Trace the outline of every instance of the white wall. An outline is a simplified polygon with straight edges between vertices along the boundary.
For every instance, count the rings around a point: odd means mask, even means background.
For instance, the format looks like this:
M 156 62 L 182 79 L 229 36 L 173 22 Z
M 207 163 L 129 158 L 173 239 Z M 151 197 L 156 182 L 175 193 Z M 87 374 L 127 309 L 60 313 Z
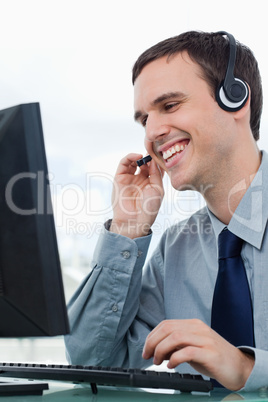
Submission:
M 128 152 L 144 152 L 142 129 L 133 122 L 131 71 L 132 65 L 141 52 L 158 41 L 185 31 L 194 29 L 208 31 L 227 30 L 253 50 L 258 60 L 263 79 L 264 97 L 268 91 L 268 68 L 265 0 L 255 0 L 254 4 L 240 0 L 234 1 L 227 0 L 222 4 L 214 0 L 193 1 L 170 0 L 166 2 L 155 0 L 101 0 L 0 0 L 1 19 L 0 28 L 0 109 L 21 103 L 40 101 L 41 107 L 54 204 L 56 224 L 65 282 L 67 300 L 87 270 L 100 227 L 106 217 L 111 215 L 110 206 L 110 194 L 112 177 L 119 159 Z M 170 207 L 176 196 L 168 186 L 168 196 L 155 229 L 155 243 L 164 228 L 175 219 L 202 205 L 201 199 L 180 200 L 178 210 Z M 267 102 L 265 100 L 260 148 L 268 148 L 268 123 Z M 2 348 L 2 354 L 6 349 L 6 342 Z

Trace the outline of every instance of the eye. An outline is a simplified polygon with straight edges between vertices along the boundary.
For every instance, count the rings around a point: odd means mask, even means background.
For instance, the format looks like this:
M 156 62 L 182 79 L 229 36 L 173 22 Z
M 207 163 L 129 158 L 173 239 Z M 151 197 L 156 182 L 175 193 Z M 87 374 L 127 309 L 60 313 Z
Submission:
M 146 125 L 147 120 L 148 116 L 145 116 L 142 120 L 141 118 L 141 123 L 144 128 Z
M 164 108 L 167 112 L 168 111 L 174 108 L 179 105 L 178 102 L 174 102 L 166 104 L 165 103 Z

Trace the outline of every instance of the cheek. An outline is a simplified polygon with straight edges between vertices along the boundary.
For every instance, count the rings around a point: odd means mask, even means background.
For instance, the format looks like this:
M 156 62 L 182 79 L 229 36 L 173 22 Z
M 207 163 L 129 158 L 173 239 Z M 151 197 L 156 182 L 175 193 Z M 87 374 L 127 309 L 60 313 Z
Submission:
M 215 111 L 213 110 L 208 113 L 204 115 L 203 119 L 197 120 L 196 128 L 197 136 L 200 140 L 200 142 L 204 147 L 208 146 L 210 147 L 221 142 L 225 142 L 232 132 L 233 131 L 232 120 L 228 118 L 227 112 L 222 112 L 217 109 Z
M 149 155 L 154 156 L 157 158 L 159 158 L 159 154 L 155 151 L 154 147 L 154 143 L 150 141 L 146 140 L 146 137 L 144 141 L 145 148 Z
M 144 143 L 145 147 L 147 151 L 149 154 L 152 153 L 153 153 L 153 143 L 145 139 L 147 138 L 145 136 Z
M 155 153 L 152 142 L 148 141 L 145 138 L 144 143 L 147 152 L 151 155 L 158 165 L 165 171 L 167 171 L 164 163 L 160 157 L 159 158 L 159 154 Z

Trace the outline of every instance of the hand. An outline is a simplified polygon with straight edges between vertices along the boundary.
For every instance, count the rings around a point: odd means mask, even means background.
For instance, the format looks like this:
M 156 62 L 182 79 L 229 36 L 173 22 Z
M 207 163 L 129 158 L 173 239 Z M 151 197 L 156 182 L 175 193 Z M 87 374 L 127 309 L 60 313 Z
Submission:
M 159 365 L 165 360 L 169 360 L 168 368 L 174 368 L 182 363 L 187 362 L 195 369 L 202 374 L 215 379 L 225 387 L 230 390 L 235 391 L 241 389 L 245 384 L 254 366 L 254 357 L 243 352 L 229 343 L 209 327 L 201 321 L 196 319 L 189 320 L 169 320 L 161 322 L 148 336 L 146 340 L 143 352 L 143 358 L 148 359 L 154 356 L 154 364 Z
M 153 223 L 158 213 L 164 194 L 162 179 L 163 172 L 153 160 L 146 165 L 141 166 L 137 174 L 138 167 L 136 161 L 143 156 L 139 154 L 130 154 L 121 160 L 115 176 L 112 200 L 113 206 L 113 218 L 110 231 L 132 238 L 143 236 L 148 234 Z

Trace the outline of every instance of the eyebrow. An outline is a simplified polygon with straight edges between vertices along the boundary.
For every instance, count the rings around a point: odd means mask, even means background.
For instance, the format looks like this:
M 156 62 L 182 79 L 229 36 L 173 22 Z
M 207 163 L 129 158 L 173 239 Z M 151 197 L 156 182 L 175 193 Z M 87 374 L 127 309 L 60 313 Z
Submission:
M 186 96 L 184 93 L 177 91 L 175 92 L 171 92 L 165 93 L 161 95 L 152 101 L 151 104 L 152 106 L 156 106 L 161 103 L 170 99 L 177 98 L 181 98 L 179 99 L 183 100 L 187 97 Z M 141 111 L 136 111 L 134 115 L 134 120 L 137 121 L 141 118 L 140 117 L 144 115 Z

